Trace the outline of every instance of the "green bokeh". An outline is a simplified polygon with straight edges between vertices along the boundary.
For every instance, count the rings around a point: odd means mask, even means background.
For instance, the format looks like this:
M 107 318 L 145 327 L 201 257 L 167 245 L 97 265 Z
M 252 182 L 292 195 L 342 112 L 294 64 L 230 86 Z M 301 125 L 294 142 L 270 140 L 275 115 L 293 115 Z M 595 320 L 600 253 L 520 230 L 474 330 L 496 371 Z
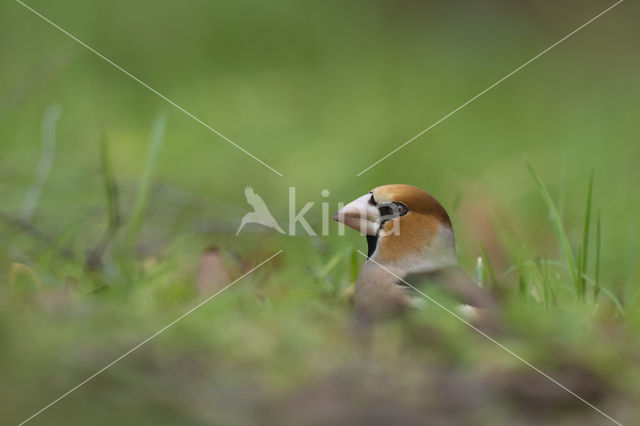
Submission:
M 0 212 L 18 218 L 41 154 L 41 119 L 50 104 L 60 105 L 55 162 L 35 212 L 33 227 L 52 240 L 54 248 L 4 220 L 0 228 L 0 423 L 16 424 L 196 304 L 194 282 L 201 253 L 207 246 L 220 246 L 235 277 L 282 247 L 282 256 L 40 416 L 32 424 L 247 424 L 279 421 L 290 409 L 282 401 L 315 381 L 352 367 L 361 354 L 348 340 L 349 308 L 340 293 L 353 281 L 352 252 L 366 246 L 354 231 L 338 238 L 334 222 L 327 237 L 283 236 L 252 228 L 235 238 L 235 230 L 247 209 L 243 188 L 253 186 L 285 227 L 289 186 L 296 186 L 299 203 L 316 202 L 307 217 L 318 233 L 322 222 L 321 203 L 328 202 L 330 211 L 384 183 L 411 183 L 432 192 L 452 214 L 461 264 L 471 273 L 486 241 L 497 243 L 496 273 L 502 274 L 520 257 L 562 259 L 545 205 L 524 163 L 527 157 L 547 185 L 560 210 L 572 245 L 580 243 L 589 175 L 595 174 L 593 213 L 602 215 L 601 282 L 621 301 L 627 312 L 619 317 L 602 296 L 599 307 L 574 304 L 567 294 L 555 311 L 529 315 L 521 300 L 504 301 L 520 338 L 509 337 L 515 347 L 545 368 L 556 372 L 553 349 L 605 377 L 615 397 L 601 399 L 608 409 L 624 412 L 626 401 L 638 396 L 637 337 L 640 315 L 636 314 L 640 201 L 636 187 L 640 183 L 638 5 L 626 1 L 359 177 L 355 175 L 610 6 L 599 1 L 544 2 L 297 1 L 73 2 L 30 1 L 30 6 L 283 174 L 268 169 L 14 1 L 0 4 Z M 133 206 L 155 118 L 167 114 L 167 127 L 136 252 L 131 253 L 118 238 L 107 252 L 102 270 L 88 274 L 83 261 L 107 227 L 107 210 L 100 161 L 100 138 L 106 137 L 125 219 Z M 442 369 L 441 358 L 453 358 L 470 369 L 513 367 L 507 355 L 433 314 L 450 342 L 430 351 L 398 324 L 383 330 L 380 339 L 399 339 L 405 353 L 375 349 L 373 359 L 380 364 L 406 361 L 406 374 L 425 365 Z M 42 283 L 40 290 L 30 291 L 31 278 L 22 276 L 12 289 L 8 280 L 12 263 L 29 264 Z M 498 399 L 486 417 L 504 423 L 510 404 Z M 70 275 L 80 281 L 76 296 L 60 296 Z M 576 418 L 598 425 L 604 418 L 594 412 L 577 410 Z M 317 274 L 337 254 L 336 266 L 325 277 Z M 71 260 L 54 254 L 62 247 L 71 251 Z M 414 328 L 430 320 L 427 314 L 414 320 Z M 507 294 L 511 290 L 513 275 L 504 280 Z M 568 279 L 559 272 L 558 289 Z M 107 294 L 89 292 L 105 285 Z M 607 320 L 618 334 L 608 335 Z

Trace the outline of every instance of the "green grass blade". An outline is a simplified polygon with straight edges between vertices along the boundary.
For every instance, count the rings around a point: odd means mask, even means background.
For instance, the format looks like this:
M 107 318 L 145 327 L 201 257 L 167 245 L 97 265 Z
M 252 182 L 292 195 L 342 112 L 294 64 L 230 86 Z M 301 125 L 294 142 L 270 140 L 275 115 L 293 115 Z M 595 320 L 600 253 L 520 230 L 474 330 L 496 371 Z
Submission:
M 576 254 L 577 252 L 576 261 L 576 269 L 580 275 L 576 288 L 577 293 L 579 298 L 583 300 L 583 294 L 582 290 L 584 279 L 581 273 L 582 269 L 582 265 L 583 261 L 582 256 L 583 253 L 581 244 L 578 244 L 576 248 Z
M 582 249 L 580 259 L 580 276 L 583 277 L 587 273 L 588 261 L 588 248 L 590 228 L 591 209 L 594 174 L 592 171 L 587 194 L 587 202 L 585 212 L 585 219 L 583 235 Z M 581 296 L 584 298 L 586 290 L 586 283 L 584 278 L 581 278 L 580 283 Z
M 157 117 L 154 123 L 149 146 L 139 185 L 138 191 L 134 206 L 130 219 L 126 240 L 127 246 L 131 248 L 137 240 L 140 231 L 150 192 L 153 176 L 164 137 L 166 125 L 166 115 L 162 115 Z
M 359 256 L 356 250 L 352 250 L 351 254 L 350 265 L 350 270 L 351 268 L 350 275 L 351 275 L 350 280 L 355 283 L 357 280 L 360 271 L 359 260 Z
M 109 142 L 103 129 L 101 140 L 100 160 L 101 170 L 104 181 L 104 187 L 107 207 L 108 223 L 107 228 L 94 248 L 89 251 L 85 264 L 85 268 L 89 271 L 93 271 L 97 270 L 101 267 L 103 255 L 120 228 L 121 220 L 119 209 L 119 197 L 118 189 L 112 164 L 109 153 Z
M 595 271 L 594 294 L 594 303 L 596 302 L 600 291 L 600 277 L 601 241 L 601 221 L 600 212 L 598 212 L 596 224 L 596 246 Z
M 484 271 L 483 260 L 481 256 L 477 258 L 476 269 L 475 267 L 474 278 L 475 282 L 481 287 L 483 287 L 484 281 Z
M 488 279 L 492 286 L 497 286 L 498 284 L 494 269 L 491 263 L 487 252 L 486 249 L 483 244 L 480 244 L 481 253 L 485 261 L 485 267 L 488 274 Z
M 604 287 L 600 287 L 601 292 L 608 297 L 609 297 L 619 311 L 621 315 L 625 316 L 625 311 L 622 305 L 618 299 L 608 288 Z
M 321 278 L 326 278 L 329 273 L 339 264 L 340 260 L 344 258 L 345 254 L 343 251 L 339 251 L 320 269 L 319 274 Z
M 31 223 L 45 185 L 48 180 L 55 161 L 56 147 L 56 126 L 61 114 L 61 107 L 57 104 L 52 104 L 47 109 L 42 119 L 42 144 L 39 162 L 35 171 L 34 179 L 26 194 L 23 204 L 20 218 L 26 223 Z
M 548 262 L 545 256 L 537 263 L 540 274 L 543 290 L 543 297 L 545 308 L 548 309 L 551 307 L 551 286 L 549 273 L 548 268 Z
M 118 190 L 109 153 L 108 141 L 105 133 L 103 130 L 101 140 L 101 156 L 100 154 L 101 170 L 103 175 L 105 188 L 105 193 L 107 201 L 107 206 L 108 216 L 110 227 L 120 222 L 119 211 Z
M 559 241 L 569 267 L 570 274 L 578 295 L 580 295 L 580 276 L 576 268 L 573 251 L 570 244 L 563 225 L 559 212 L 548 190 L 529 162 L 525 160 L 527 166 L 538 187 L 540 193 L 546 203 L 551 215 L 552 223 L 554 230 Z
M 518 272 L 518 286 L 519 294 L 520 298 L 528 302 L 529 296 L 529 292 L 528 283 L 526 275 L 525 265 L 519 257 L 517 260 L 516 268 Z
M 637 229 L 634 221 L 630 221 L 627 227 L 627 239 L 625 252 L 624 269 L 624 292 L 625 304 L 628 308 L 637 306 L 636 304 L 640 299 L 640 289 L 635 278 L 638 259 L 637 240 Z

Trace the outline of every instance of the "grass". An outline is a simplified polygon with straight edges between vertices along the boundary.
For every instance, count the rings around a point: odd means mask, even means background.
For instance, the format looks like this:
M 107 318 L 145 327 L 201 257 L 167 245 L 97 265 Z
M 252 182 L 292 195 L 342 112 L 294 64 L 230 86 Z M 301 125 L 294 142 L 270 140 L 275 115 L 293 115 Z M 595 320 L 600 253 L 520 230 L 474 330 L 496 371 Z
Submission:
M 140 233 L 151 188 L 154 170 L 156 166 L 164 136 L 166 124 L 166 116 L 159 116 L 155 120 L 149 145 L 149 150 L 143 167 L 137 194 L 132 212 L 130 217 L 126 235 L 126 240 L 127 246 L 131 247 L 135 244 Z
M 480 13 L 472 3 L 453 8 L 422 4 L 352 3 L 201 4 L 179 7 L 145 2 L 132 5 L 117 1 L 109 6 L 72 4 L 58 7 L 36 2 L 32 6 L 281 172 L 284 177 L 274 175 L 178 111 L 170 110 L 157 98 L 13 4 L 0 5 L 4 78 L 0 83 L 0 342 L 0 424 L 16 424 L 200 302 L 199 281 L 208 247 L 217 246 L 229 277 L 236 278 L 282 248 L 279 256 L 33 420 L 33 424 L 291 424 L 328 423 L 369 424 L 391 417 L 398 424 L 420 424 L 439 417 L 452 424 L 606 424 L 607 420 L 432 305 L 380 326 L 365 349 L 354 337 L 349 297 L 363 260 L 364 241 L 356 232 L 324 237 L 290 237 L 250 227 L 234 237 L 240 219 L 248 210 L 242 190 L 250 184 L 264 199 L 281 225 L 286 222 L 288 186 L 296 186 L 298 207 L 315 201 L 307 217 L 314 229 L 322 224 L 322 202 L 330 202 L 329 211 L 383 183 L 409 183 L 425 188 L 440 200 L 452 216 L 461 267 L 499 297 L 505 329 L 496 339 L 621 422 L 631 424 L 637 416 L 638 382 L 637 350 L 640 327 L 637 254 L 639 201 L 633 185 L 639 180 L 636 111 L 639 83 L 632 4 L 624 14 L 614 11 L 359 178 L 354 175 L 579 24 L 601 6 L 490 3 Z M 23 202 L 37 174 L 43 114 L 56 101 L 64 111 L 55 127 L 56 155 L 29 221 L 20 220 Z
M 584 300 L 586 296 L 586 286 L 589 249 L 588 251 L 589 243 L 589 238 L 591 219 L 591 203 L 593 188 L 594 173 L 592 172 L 589 183 L 587 195 L 587 202 L 585 210 L 585 219 L 582 243 L 578 258 L 578 263 L 577 267 L 580 274 L 580 294 L 582 299 Z M 594 291 L 594 298 L 595 296 L 595 289 Z
M 342 365 L 348 365 L 361 349 L 344 340 L 349 334 L 345 326 L 349 323 L 345 296 L 357 276 L 361 261 L 354 248 L 345 247 L 332 253 L 316 246 L 303 258 L 318 265 L 309 267 L 308 283 L 283 292 L 282 282 L 287 282 L 289 274 L 297 279 L 303 275 L 286 273 L 282 265 L 267 265 L 264 270 L 246 278 L 233 293 L 215 301 L 216 307 L 202 307 L 203 313 L 196 314 L 157 340 L 170 338 L 161 344 L 162 353 L 155 353 L 156 344 L 149 343 L 151 349 L 142 349 L 130 357 L 149 361 L 159 357 L 167 363 L 175 354 L 188 353 L 190 364 L 204 355 L 206 364 L 221 362 L 234 370 L 245 363 L 255 364 L 249 369 L 260 375 L 260 383 L 268 385 L 271 391 L 256 391 L 251 397 L 268 404 L 285 404 L 306 381 L 322 386 L 323 377 Z M 483 245 L 475 269 L 475 281 L 501 294 L 505 314 L 511 318 L 512 340 L 518 334 L 517 351 L 534 357 L 536 365 L 545 365 L 562 378 L 562 373 L 558 366 L 570 361 L 582 371 L 573 387 L 586 392 L 592 379 L 605 389 L 622 387 L 623 383 L 604 378 L 613 354 L 594 351 L 578 356 L 586 340 L 593 338 L 591 331 L 582 337 L 573 326 L 564 331 L 556 324 L 521 318 L 523 312 L 534 314 L 542 308 L 555 321 L 571 316 L 586 319 L 597 327 L 596 305 L 602 308 L 601 292 L 623 314 L 625 310 L 614 294 L 600 283 L 600 249 L 601 239 L 600 216 L 596 219 L 594 279 L 588 277 L 586 265 L 588 238 L 593 179 L 589 180 L 585 233 L 581 238 L 582 246 L 574 250 L 562 224 L 554 222 L 561 218 L 549 191 L 531 165 L 526 163 L 542 199 L 550 211 L 550 216 L 564 259 L 560 261 L 539 257 L 529 258 L 524 251 L 518 255 L 519 261 L 498 279 Z M 56 289 L 59 285 L 43 286 L 37 270 L 45 265 L 34 268 L 15 262 L 11 268 L 7 295 L 13 300 L 21 300 L 22 312 L 5 305 L 4 319 L 17 318 L 31 322 L 50 316 L 62 322 L 65 332 L 54 339 L 47 338 L 47 346 L 59 351 L 66 345 L 76 345 L 70 339 L 77 335 L 91 336 L 88 347 L 92 347 L 107 334 L 109 338 L 122 341 L 117 346 L 126 349 L 193 305 L 196 295 L 190 279 L 181 278 L 182 273 L 176 262 L 176 254 L 184 250 L 172 246 L 173 259 L 153 256 L 133 262 L 135 270 L 121 270 L 124 274 L 133 273 L 128 279 L 127 274 L 104 281 L 104 277 L 112 267 L 122 263 L 122 252 L 133 258 L 124 262 L 131 265 L 136 252 L 122 251 L 106 243 L 101 249 L 106 256 L 91 269 L 76 268 L 77 276 L 68 278 L 63 293 Z M 464 354 L 465 341 L 475 337 L 431 307 L 423 313 L 414 313 L 402 328 L 416 332 L 427 324 L 444 339 L 461 339 L 460 345 L 431 347 L 433 355 L 453 357 L 461 364 L 489 363 L 508 379 L 505 385 L 493 383 L 489 376 L 473 377 L 497 394 L 491 413 L 478 414 L 472 404 L 473 415 L 485 419 L 503 417 L 518 405 L 507 396 L 518 383 L 521 368 L 505 360 L 499 349 L 483 342 L 476 349 L 480 351 L 470 359 Z M 145 167 L 135 200 L 131 205 L 132 213 L 120 212 L 115 175 L 110 161 L 106 139 L 101 144 L 101 168 L 105 187 L 104 215 L 110 228 L 119 224 L 121 215 L 137 220 L 138 224 L 145 221 L 145 205 L 151 193 L 150 182 L 164 126 L 161 118 L 156 121 Z M 371 348 L 374 363 L 387 363 L 399 356 L 392 345 L 402 345 L 410 363 L 424 358 L 424 348 L 405 339 L 397 324 L 381 331 Z M 149 388 L 151 378 L 137 371 L 139 361 L 131 360 L 122 361 L 123 366 L 114 367 L 114 372 L 103 373 L 119 386 L 126 385 L 139 390 L 141 385 L 158 398 L 162 398 L 160 393 Z M 545 343 L 539 333 L 550 328 L 559 335 L 572 336 L 553 361 L 542 354 L 535 354 L 534 345 L 559 345 L 553 338 Z M 328 345 L 338 336 L 340 349 L 328 359 L 317 365 L 310 357 L 309 348 L 316 344 Z M 67 388 L 89 373 L 62 361 L 61 369 L 81 372 L 64 381 Z M 124 339 L 117 337 L 123 323 L 144 324 L 135 333 Z M 275 349 L 278 345 L 273 337 L 264 338 L 266 332 L 292 339 L 287 348 Z M 95 281 L 91 287 L 100 291 L 88 293 L 70 285 L 78 281 Z M 240 377 L 233 375 L 215 387 L 244 386 Z M 584 298 L 585 289 L 575 284 L 568 286 L 576 273 L 579 285 L 593 284 L 592 298 Z M 137 409 L 152 410 L 139 401 L 132 412 L 118 404 L 120 415 L 133 416 Z M 84 326 L 78 326 L 80 312 L 90 307 L 93 318 Z M 50 250 L 58 250 L 71 239 L 81 237 L 71 231 L 70 236 L 61 237 Z M 163 414 L 171 421 L 185 421 L 184 413 L 181 409 Z M 38 360 L 28 358 L 20 362 L 35 369 L 34 375 L 42 377 Z M 227 322 L 224 333 L 204 336 L 209 327 Z M 291 314 L 297 317 L 298 327 L 279 329 Z M 35 342 L 23 343 L 20 350 L 32 350 L 43 343 L 43 335 Z M 275 407 L 274 419 L 288 418 L 296 414 Z M 255 402 L 245 401 L 243 408 L 250 411 L 249 419 L 258 414 Z M 96 334 L 92 330 L 105 320 L 109 323 L 118 316 L 118 321 Z M 353 389 L 357 397 L 367 398 L 370 391 L 366 386 Z M 132 287 L 124 292 L 116 284 L 123 279 L 131 282 Z M 247 341 L 237 349 L 232 342 L 243 334 Z M 33 284 L 25 286 L 16 294 L 17 282 L 26 280 Z M 226 416 L 232 416 L 233 409 L 215 406 Z M 96 360 L 92 357 L 80 359 L 89 368 Z M 279 395 L 278 402 L 267 402 L 272 391 Z M 184 377 L 185 382 L 173 386 L 187 386 L 197 379 Z M 518 281 L 512 282 L 509 277 L 512 270 L 518 272 Z M 230 358 L 209 357 L 221 350 Z M 50 383 L 44 387 L 53 393 L 57 385 Z M 195 401 L 181 400 L 180 405 L 191 406 Z M 87 389 L 88 397 L 102 391 Z M 511 296 L 507 295 L 514 284 L 518 290 Z M 197 418 L 209 418 L 207 413 L 197 413 Z M 401 339 L 389 346 L 388 338 Z M 552 396 L 551 401 L 562 400 L 564 396 Z M 116 355 L 105 347 L 99 351 Z M 164 381 L 162 370 L 154 372 Z M 277 354 L 286 358 L 280 361 L 273 358 Z M 179 337 L 182 332 L 188 332 L 191 337 Z M 99 355 L 102 363 L 109 361 L 103 355 Z M 576 413 L 584 413 L 583 409 L 575 406 Z M 133 380 L 122 373 L 127 372 L 137 379 Z M 261 367 L 267 359 L 275 362 Z M 322 325 L 312 323 L 321 317 Z M 580 300 L 580 305 L 574 305 L 571 300 Z M 452 413 L 448 413 L 449 418 L 458 418 Z M 555 402 L 546 401 L 547 405 L 554 406 Z M 105 386 L 102 378 L 95 380 Z M 534 385 L 544 388 L 548 383 Z M 303 380 L 294 379 L 300 373 Z M 78 400 L 87 403 L 86 396 Z M 616 404 L 624 404 L 624 400 L 617 400 Z M 359 374 L 357 369 L 348 374 Z M 312 400 L 303 403 L 314 405 Z M 333 385 L 328 384 L 330 394 Z M 608 313 L 607 318 L 616 318 Z M 621 362 L 619 353 L 616 362 Z M 354 417 L 358 412 L 349 412 Z M 15 361 L 9 353 L 9 360 Z
M 553 228 L 558 239 L 565 259 L 566 264 L 576 291 L 576 295 L 580 298 L 584 298 L 584 289 L 581 285 L 582 279 L 580 275 L 580 271 L 576 262 L 575 255 L 570 243 L 566 232 L 563 225 L 561 216 L 548 190 L 533 168 L 531 164 L 527 162 L 527 166 L 538 187 L 539 191 L 549 210 L 550 217 Z
M 598 216 L 596 235 L 596 264 L 594 272 L 595 280 L 589 277 L 587 268 L 588 262 L 588 248 L 590 237 L 591 202 L 593 189 L 593 172 L 591 176 L 588 186 L 584 228 L 582 239 L 582 244 L 572 245 L 566 232 L 559 212 L 548 190 L 529 162 L 526 162 L 527 166 L 549 210 L 552 225 L 566 260 L 558 265 L 562 268 L 568 270 L 575 289 L 575 297 L 582 302 L 586 302 L 587 290 L 587 283 L 593 286 L 591 301 L 596 304 L 598 303 L 598 296 L 601 292 L 607 296 L 620 312 L 625 313 L 622 305 L 614 293 L 607 289 L 601 287 L 599 279 L 600 257 L 600 220 Z M 546 304 L 549 298 L 547 293 L 552 286 L 548 273 L 543 272 L 540 277 L 544 291 L 544 299 Z M 547 267 L 547 261 L 543 260 L 545 267 Z

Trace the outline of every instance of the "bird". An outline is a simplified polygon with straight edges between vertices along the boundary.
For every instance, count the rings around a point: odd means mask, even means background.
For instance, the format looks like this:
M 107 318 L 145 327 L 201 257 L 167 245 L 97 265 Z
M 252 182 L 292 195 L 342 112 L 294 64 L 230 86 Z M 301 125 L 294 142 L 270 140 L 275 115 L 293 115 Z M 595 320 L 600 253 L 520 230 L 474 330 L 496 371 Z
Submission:
M 461 303 L 459 312 L 471 322 L 494 329 L 496 304 L 492 296 L 469 277 L 458 264 L 453 230 L 450 218 L 444 207 L 429 193 L 415 186 L 402 184 L 392 184 L 377 187 L 338 210 L 333 217 L 336 221 L 355 229 L 366 236 L 368 252 L 367 258 L 357 278 L 353 295 L 353 301 L 358 317 L 377 319 L 391 316 L 415 306 L 420 294 L 414 290 L 431 285 L 438 286 L 448 292 Z
M 247 223 L 255 223 L 274 229 L 283 234 L 285 233 L 279 225 L 262 199 L 253 189 L 253 188 L 249 186 L 245 188 L 245 194 L 247 203 L 253 207 L 254 211 L 246 214 L 242 218 L 241 223 L 236 233 L 237 236 Z

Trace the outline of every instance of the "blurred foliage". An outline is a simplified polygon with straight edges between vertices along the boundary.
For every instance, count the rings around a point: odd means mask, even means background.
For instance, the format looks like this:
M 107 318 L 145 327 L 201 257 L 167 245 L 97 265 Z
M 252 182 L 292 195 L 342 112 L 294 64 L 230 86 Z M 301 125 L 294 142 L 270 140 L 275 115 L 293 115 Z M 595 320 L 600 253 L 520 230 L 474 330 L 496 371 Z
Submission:
M 205 249 L 216 246 L 234 279 L 282 248 L 283 253 L 31 421 L 35 424 L 474 424 L 605 424 L 605 418 L 433 305 L 380 327 L 366 348 L 353 338 L 348 296 L 362 262 L 363 239 L 351 231 L 341 238 L 332 222 L 329 236 L 284 236 L 255 227 L 233 235 L 247 207 L 243 187 L 250 185 L 263 197 L 282 226 L 287 223 L 289 186 L 295 186 L 298 209 L 307 202 L 316 202 L 306 217 L 318 233 L 323 221 L 321 203 L 329 203 L 329 211 L 383 183 L 410 183 L 430 191 L 451 212 L 461 263 L 470 274 L 480 264 L 484 285 L 501 296 L 506 328 L 499 341 L 622 423 L 637 420 L 640 368 L 638 257 L 640 199 L 634 189 L 640 178 L 637 110 L 640 90 L 637 5 L 627 1 L 358 178 L 356 174 L 609 6 L 599 1 L 563 2 L 292 1 L 86 2 L 33 0 L 27 4 L 285 175 L 281 178 L 13 1 L 0 5 L 0 357 L 0 424 L 17 424 L 199 303 L 198 270 Z M 55 160 L 45 182 L 38 183 L 45 113 L 54 104 L 61 113 L 55 125 Z M 35 184 L 42 186 L 31 218 L 20 216 L 28 193 Z M 533 180 L 523 158 L 535 169 Z

